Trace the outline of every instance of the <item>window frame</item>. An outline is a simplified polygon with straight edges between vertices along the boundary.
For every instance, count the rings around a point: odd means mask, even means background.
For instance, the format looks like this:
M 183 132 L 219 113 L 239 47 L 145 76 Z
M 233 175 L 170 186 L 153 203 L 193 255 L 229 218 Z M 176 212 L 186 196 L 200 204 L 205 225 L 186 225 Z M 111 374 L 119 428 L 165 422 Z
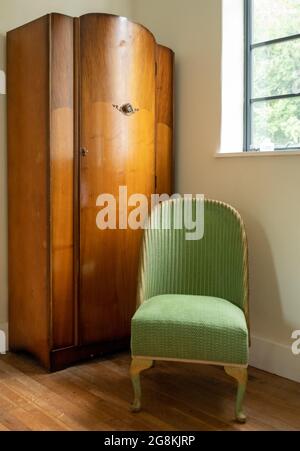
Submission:
M 260 42 L 256 43 L 253 43 L 253 0 L 244 0 L 244 17 L 245 43 L 244 86 L 245 95 L 244 108 L 244 152 L 260 152 L 260 149 L 251 149 L 252 125 L 252 105 L 259 102 L 284 99 L 291 98 L 300 97 L 300 92 L 295 94 L 287 94 L 263 97 L 256 98 L 252 97 L 252 77 L 253 71 L 252 62 L 253 60 L 252 55 L 252 51 L 257 48 L 298 39 L 300 39 L 300 33 L 292 35 Z M 300 146 L 295 146 L 293 147 L 275 147 L 273 152 L 280 151 L 291 151 L 300 150 Z

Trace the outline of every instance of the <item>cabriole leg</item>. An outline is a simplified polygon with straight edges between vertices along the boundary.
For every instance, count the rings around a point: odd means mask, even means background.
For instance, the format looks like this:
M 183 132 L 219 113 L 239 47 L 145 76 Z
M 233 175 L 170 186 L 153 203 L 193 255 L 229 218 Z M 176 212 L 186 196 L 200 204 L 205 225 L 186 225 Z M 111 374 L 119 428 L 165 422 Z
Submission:
M 143 371 L 149 369 L 153 366 L 154 362 L 152 360 L 142 359 L 133 358 L 131 363 L 130 374 L 132 382 L 134 393 L 134 399 L 133 403 L 131 407 L 132 412 L 139 412 L 141 409 L 141 394 L 140 373 Z
M 243 412 L 243 402 L 247 384 L 248 377 L 248 373 L 247 368 L 242 368 L 226 366 L 224 369 L 227 374 L 237 380 L 238 384 L 237 396 L 236 401 L 236 410 L 235 408 L 236 418 L 237 422 L 242 423 L 246 423 L 246 416 Z

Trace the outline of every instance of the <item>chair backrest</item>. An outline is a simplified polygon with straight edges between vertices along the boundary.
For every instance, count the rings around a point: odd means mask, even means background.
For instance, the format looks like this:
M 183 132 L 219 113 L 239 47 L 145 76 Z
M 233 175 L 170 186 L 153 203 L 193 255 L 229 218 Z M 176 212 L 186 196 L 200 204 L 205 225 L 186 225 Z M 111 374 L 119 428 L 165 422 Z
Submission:
M 154 209 L 151 215 L 149 226 L 144 235 L 139 281 L 138 298 L 138 303 L 161 294 L 184 294 L 210 296 L 226 299 L 244 310 L 247 315 L 248 308 L 248 256 L 246 235 L 244 225 L 239 213 L 230 206 L 220 202 L 208 200 L 204 201 L 204 235 L 202 239 L 197 241 L 186 241 L 186 229 L 177 230 L 172 227 L 165 230 L 165 222 L 182 211 L 184 200 L 180 199 L 162 203 Z M 151 228 L 152 223 L 161 223 L 158 229 Z M 197 200 L 192 201 L 194 211 Z

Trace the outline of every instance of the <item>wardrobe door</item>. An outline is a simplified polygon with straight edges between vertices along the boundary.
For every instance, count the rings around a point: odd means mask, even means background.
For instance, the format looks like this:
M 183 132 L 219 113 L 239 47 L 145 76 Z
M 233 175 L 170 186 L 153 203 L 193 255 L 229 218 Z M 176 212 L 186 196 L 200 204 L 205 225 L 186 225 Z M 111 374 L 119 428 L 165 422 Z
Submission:
M 130 321 L 136 307 L 136 290 L 140 243 L 142 235 L 142 230 L 99 230 L 96 225 L 96 218 L 101 208 L 96 203 L 98 196 L 104 193 L 112 194 L 118 200 L 119 186 L 127 186 L 128 197 L 134 193 L 142 193 L 148 196 L 155 191 L 155 67 L 156 43 L 151 33 L 143 27 L 129 22 L 126 18 L 99 14 L 92 14 L 80 18 L 80 145 L 82 149 L 80 159 L 80 296 L 79 304 L 80 340 L 82 344 L 120 340 L 130 336 Z M 115 108 L 128 103 L 136 110 L 127 115 Z

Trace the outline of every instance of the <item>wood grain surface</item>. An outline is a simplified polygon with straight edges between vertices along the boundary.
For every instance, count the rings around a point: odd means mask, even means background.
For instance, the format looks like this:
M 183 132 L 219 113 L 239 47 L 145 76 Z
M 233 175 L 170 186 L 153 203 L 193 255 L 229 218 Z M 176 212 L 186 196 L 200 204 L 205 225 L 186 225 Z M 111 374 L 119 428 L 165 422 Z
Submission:
M 157 363 L 154 368 L 145 372 L 142 378 L 143 396 L 143 410 L 138 414 L 133 414 L 128 410 L 133 397 L 129 373 L 130 356 L 126 354 L 120 354 L 108 359 L 95 360 L 89 363 L 71 368 L 58 373 L 49 374 L 29 358 L 11 354 L 0 358 L 0 430 L 51 430 L 114 431 L 119 430 L 144 431 L 255 431 L 300 430 L 300 384 L 251 368 L 245 405 L 248 421 L 242 426 L 233 421 L 236 390 L 235 384 L 222 368 L 197 365 L 161 362 Z

